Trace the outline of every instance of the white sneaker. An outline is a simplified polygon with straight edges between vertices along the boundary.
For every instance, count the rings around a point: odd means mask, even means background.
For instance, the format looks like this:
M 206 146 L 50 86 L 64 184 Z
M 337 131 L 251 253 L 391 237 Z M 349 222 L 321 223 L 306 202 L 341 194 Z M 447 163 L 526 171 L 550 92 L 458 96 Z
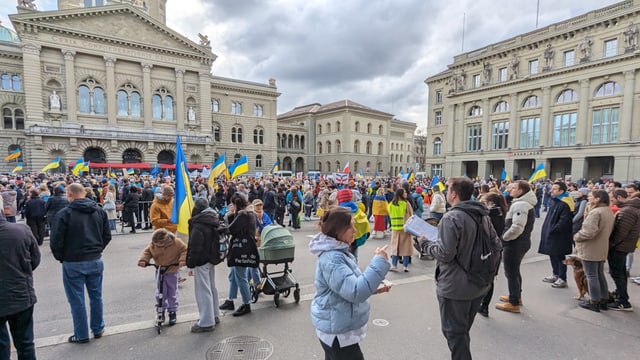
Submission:
M 566 281 L 561 279 L 557 279 L 551 286 L 554 288 L 565 288 L 567 287 L 567 283 Z
M 543 282 L 551 283 L 555 283 L 558 279 L 558 276 L 554 275 L 550 275 L 552 276 L 548 276 L 542 279 Z

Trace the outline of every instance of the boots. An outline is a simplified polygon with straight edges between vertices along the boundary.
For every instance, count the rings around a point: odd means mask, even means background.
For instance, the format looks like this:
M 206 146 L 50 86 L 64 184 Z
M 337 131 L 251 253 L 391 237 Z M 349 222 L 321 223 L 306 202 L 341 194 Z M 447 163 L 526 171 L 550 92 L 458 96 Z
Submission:
M 176 312 L 174 311 L 169 311 L 169 320 L 168 325 L 171 326 L 175 325 L 177 323 L 177 319 Z
M 251 312 L 250 304 L 242 304 L 233 314 L 233 316 L 241 316 L 247 314 Z
M 508 312 L 516 313 L 520 313 L 520 306 L 518 305 L 512 305 L 511 303 L 507 302 L 505 303 L 497 303 L 495 307 L 496 307 L 496 309 Z
M 609 300 L 605 299 L 599 302 L 599 307 L 601 311 L 605 311 L 608 310 L 608 305 L 607 307 L 608 301 Z
M 579 306 L 585 309 L 587 309 L 596 312 L 600 312 L 600 303 L 598 302 L 588 301 L 584 301 L 580 303 L 579 302 Z
M 235 308 L 234 304 L 232 300 L 225 300 L 225 302 L 221 305 L 219 307 L 220 310 L 234 310 Z
M 499 299 L 500 301 L 506 303 L 510 302 L 509 297 L 508 295 L 503 295 L 499 297 Z M 522 297 L 519 297 L 518 301 L 518 305 L 521 306 L 523 305 L 522 301 Z

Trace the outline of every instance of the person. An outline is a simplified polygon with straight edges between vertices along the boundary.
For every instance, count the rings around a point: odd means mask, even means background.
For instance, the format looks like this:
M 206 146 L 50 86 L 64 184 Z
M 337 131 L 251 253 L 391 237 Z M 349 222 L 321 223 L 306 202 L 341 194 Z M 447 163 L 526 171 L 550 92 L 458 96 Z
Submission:
M 44 200 L 40 198 L 37 189 L 31 190 L 29 201 L 28 199 L 24 206 L 24 215 L 27 221 L 27 224 L 36 238 L 38 245 L 42 245 L 45 237 L 45 221 L 46 212 L 45 208 L 46 204 Z
M 553 274 L 542 279 L 544 282 L 551 283 L 552 288 L 563 288 L 567 287 L 566 277 L 567 265 L 563 263 L 564 256 L 572 253 L 573 248 L 572 239 L 572 214 L 574 211 L 574 203 L 572 198 L 567 191 L 567 186 L 564 182 L 556 181 L 551 188 L 551 202 L 548 213 L 543 223 L 541 231 L 541 240 L 539 246 L 538 252 L 549 256 Z
M 192 268 L 194 273 L 194 287 L 196 303 L 198 308 L 198 319 L 191 329 L 192 333 L 212 332 L 220 321 L 218 293 L 215 281 L 215 266 L 221 262 L 220 245 L 219 220 L 215 211 L 208 206 L 208 202 L 204 199 L 196 199 L 189 223 L 189 241 L 187 251 L 186 263 L 187 267 Z
M 374 219 L 374 223 L 372 236 L 375 238 L 384 238 L 384 233 L 387 228 L 385 219 L 389 215 L 388 208 L 388 204 L 384 195 L 385 189 L 381 187 L 377 189 L 376 194 L 373 199 L 372 206 L 372 212 Z
M 46 221 L 50 231 L 53 225 L 53 222 L 57 213 L 61 210 L 69 205 L 69 202 L 66 196 L 65 191 L 65 187 L 62 185 L 58 185 L 53 188 L 53 196 L 52 196 L 45 200 L 46 202 L 45 208 L 46 212 Z
M 130 233 L 136 233 L 136 220 L 134 220 L 134 214 L 137 216 L 139 208 L 140 194 L 139 194 L 136 186 L 131 185 L 123 205 L 123 221 L 128 224 L 131 228 Z M 138 216 L 137 220 L 140 221 L 140 217 Z
M 290 221 L 294 230 L 300 229 L 299 214 L 302 208 L 303 201 L 303 197 L 301 191 L 299 191 L 298 186 L 293 185 L 291 189 L 286 196 L 286 200 L 290 217 Z
M 507 207 L 505 199 L 501 194 L 491 193 L 486 193 L 483 197 L 484 201 L 483 201 L 489 212 L 489 217 L 494 228 L 499 237 L 502 239 L 502 234 L 505 228 L 505 216 L 507 213 Z M 489 314 L 488 307 L 492 298 L 494 290 L 494 283 L 492 282 L 481 302 L 478 313 L 487 318 Z
M 3 207 L 5 219 L 9 222 L 14 223 L 16 222 L 16 218 L 18 206 L 17 195 L 17 191 L 10 186 L 6 187 L 0 185 L 0 194 L 2 198 L 3 202 Z
M 388 211 L 390 216 L 392 236 L 391 237 L 391 251 L 390 251 L 392 266 L 390 271 L 397 271 L 398 257 L 402 257 L 403 271 L 408 272 L 408 267 L 411 255 L 413 255 L 413 247 L 411 234 L 404 231 L 404 223 L 413 215 L 413 211 L 407 200 L 408 194 L 404 188 L 398 188 L 395 193 L 394 197 L 388 206 Z
M 336 201 L 338 202 L 338 206 L 348 209 L 352 216 L 353 217 L 356 231 L 354 235 L 354 240 L 351 244 L 350 251 L 353 254 L 357 262 L 358 256 L 358 248 L 364 245 L 367 239 L 369 238 L 371 231 L 369 219 L 363 209 L 364 205 L 362 203 L 356 204 L 353 200 L 353 193 L 350 189 L 346 188 L 338 191 L 336 197 Z
M 581 188 L 575 192 L 576 196 L 574 199 L 575 209 L 572 219 L 572 234 L 575 235 L 581 228 L 586 214 L 585 211 L 587 207 L 588 197 L 590 192 L 589 188 Z
M 256 219 L 256 232 L 255 237 L 258 248 L 261 243 L 261 234 L 264 228 L 269 225 L 273 224 L 270 218 L 263 210 L 264 205 L 261 199 L 255 199 L 252 204 Z M 261 282 L 261 278 L 260 273 L 258 268 L 247 267 L 248 274 L 246 275 L 253 281 L 253 285 L 256 287 L 260 286 Z
M 22 224 L 13 224 L 8 221 L 0 214 L 0 266 L 0 284 L 2 284 L 2 291 L 0 291 L 0 359 L 11 359 L 11 337 L 17 353 L 18 359 L 35 360 L 36 356 L 33 327 L 33 311 L 37 300 L 33 283 L 33 271 L 40 265 L 41 256 L 36 238 L 28 228 Z M 9 331 L 6 329 L 9 324 Z
M 173 233 L 177 232 L 177 224 L 175 224 L 170 221 L 173 209 L 174 193 L 174 189 L 168 185 L 162 187 L 161 194 L 156 194 L 150 209 L 150 215 L 149 215 L 153 230 L 163 228 Z
M 228 228 L 232 238 L 230 248 L 237 247 L 241 244 L 247 244 L 244 242 L 253 241 L 255 245 L 256 220 L 255 213 L 246 210 L 248 203 L 246 198 L 240 194 L 235 194 L 231 199 L 234 208 L 227 215 Z M 229 293 L 228 298 L 223 304 L 219 306 L 219 310 L 235 310 L 234 300 L 237 296 L 238 289 L 242 299 L 242 304 L 233 314 L 233 316 L 241 316 L 251 312 L 250 302 L 251 300 L 251 294 L 247 274 L 246 267 L 256 267 L 258 262 L 257 260 L 255 266 L 241 266 L 239 259 L 233 259 L 229 255 L 227 259 L 227 264 L 230 268 L 229 275 Z M 254 245 L 255 250 L 255 254 L 257 259 L 257 248 Z
M 163 320 L 165 311 L 168 311 L 169 319 L 168 325 L 171 326 L 177 324 L 177 312 L 179 304 L 179 296 L 178 285 L 179 275 L 178 270 L 186 265 L 187 247 L 182 240 L 178 238 L 172 233 L 165 229 L 160 228 L 154 231 L 151 238 L 151 241 L 142 252 L 137 263 L 139 267 L 144 267 L 148 266 L 151 259 L 159 266 L 168 266 L 167 270 L 164 274 L 163 281 L 163 302 L 162 306 L 163 310 Z M 159 295 L 156 288 L 156 302 Z
M 446 213 L 438 224 L 439 240 L 425 247 L 426 252 L 437 260 L 436 269 L 436 291 L 439 304 L 442 331 L 448 343 L 452 359 L 471 359 L 469 332 L 482 299 L 488 290 L 488 286 L 483 286 L 471 281 L 458 259 L 469 258 L 473 243 L 476 239 L 477 223 L 474 217 L 481 217 L 484 231 L 496 242 L 498 237 L 488 217 L 489 210 L 479 202 L 471 200 L 474 189 L 473 181 L 464 177 L 453 177 L 448 180 L 448 188 L 446 199 L 452 206 L 451 210 Z
M 284 223 L 284 218 L 286 211 L 286 202 L 287 204 L 286 195 L 282 186 L 278 186 L 276 197 L 277 207 L 275 211 L 275 222 L 284 227 L 286 226 Z
M 430 213 L 432 218 L 434 218 L 438 220 L 442 219 L 443 216 L 446 211 L 446 200 L 439 186 L 435 186 L 431 189 L 434 191 L 430 208 Z
M 608 300 L 609 296 L 607 282 L 604 273 L 604 263 L 607 258 L 609 243 L 609 238 L 614 226 L 614 215 L 609 206 L 609 197 L 606 191 L 602 190 L 595 190 L 588 195 L 588 201 L 590 210 L 585 218 L 579 231 L 574 235 L 573 239 L 576 245 L 575 253 L 582 260 L 589 291 L 589 301 L 584 301 L 579 304 L 580 307 L 597 312 L 601 310 L 607 310 Z
M 50 240 L 50 247 L 54 258 L 62 263 L 63 281 L 66 296 L 70 306 L 73 321 L 74 333 L 67 340 L 72 343 L 88 343 L 89 339 L 85 301 L 84 288 L 86 287 L 89 296 L 90 306 L 90 327 L 95 339 L 101 338 L 105 327 L 103 315 L 102 285 L 104 266 L 101 256 L 104 250 L 112 238 L 107 215 L 98 204 L 85 198 L 86 193 L 82 185 L 77 183 L 72 183 L 67 188 L 67 197 L 70 203 L 67 207 L 59 211 L 53 223 Z
M 423 206 L 423 199 L 422 195 L 423 189 L 419 185 L 411 195 L 411 197 L 413 200 L 413 208 L 415 215 L 422 219 L 422 215 L 424 211 Z
M 310 221 L 311 219 L 311 214 L 313 207 L 314 197 L 313 192 L 313 188 L 309 187 L 305 190 L 303 197 L 304 201 L 304 220 L 306 221 Z
M 390 267 L 386 251 L 387 245 L 377 248 L 369 266 L 361 272 L 354 256 L 348 251 L 354 239 L 355 231 L 354 221 L 347 208 L 335 207 L 325 211 L 319 222 L 320 232 L 313 237 L 309 245 L 310 252 L 317 257 L 315 276 L 316 291 L 311 306 L 311 319 L 325 354 L 325 359 L 347 359 L 352 360 L 365 359 L 358 343 L 365 337 L 366 326 L 369 318 L 370 306 L 368 299 L 371 295 L 390 291 L 390 285 L 380 286 Z
M 139 211 L 142 215 L 142 223 L 144 223 L 142 230 L 151 230 L 149 214 L 150 210 L 150 206 L 154 198 L 154 193 L 152 189 L 149 181 L 143 181 L 143 188 L 142 193 L 140 199 L 140 207 Z
M 107 191 L 104 197 L 104 203 L 103 207 L 107 214 L 111 230 L 116 230 L 117 211 L 115 206 L 116 200 L 116 192 L 115 188 L 113 184 L 108 184 Z
M 611 277 L 614 281 L 616 287 L 615 294 L 615 301 L 608 304 L 608 308 L 613 310 L 628 311 L 633 310 L 627 289 L 628 276 L 626 270 L 626 255 L 634 251 L 640 234 L 640 197 L 636 196 L 626 199 L 627 193 L 622 189 L 613 190 L 614 200 L 620 210 L 616 213 L 613 231 L 609 239 L 608 263 Z
M 276 210 L 278 206 L 275 192 L 272 183 L 268 182 L 266 185 L 266 190 L 263 195 L 263 202 L 264 206 L 263 207 L 264 211 L 270 218 L 272 223 L 276 222 L 275 221 L 276 215 Z
M 498 299 L 502 302 L 495 305 L 496 309 L 508 312 L 519 313 L 522 302 L 522 278 L 520 270 L 521 263 L 525 255 L 531 247 L 531 234 L 533 230 L 535 221 L 535 207 L 537 202 L 537 198 L 527 181 L 522 180 L 518 180 L 508 186 L 509 195 L 513 198 L 511 205 L 506 213 L 505 222 L 505 230 L 502 235 L 503 245 L 503 257 L 504 273 L 507 280 L 509 294 Z

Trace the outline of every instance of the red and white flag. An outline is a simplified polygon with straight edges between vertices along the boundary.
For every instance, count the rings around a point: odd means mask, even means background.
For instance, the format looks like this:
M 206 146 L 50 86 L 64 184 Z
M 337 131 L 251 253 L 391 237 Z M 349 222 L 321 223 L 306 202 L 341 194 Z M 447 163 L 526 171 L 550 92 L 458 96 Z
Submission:
M 346 174 L 350 173 L 350 171 L 349 162 L 347 162 L 342 172 L 344 173 L 348 173 Z

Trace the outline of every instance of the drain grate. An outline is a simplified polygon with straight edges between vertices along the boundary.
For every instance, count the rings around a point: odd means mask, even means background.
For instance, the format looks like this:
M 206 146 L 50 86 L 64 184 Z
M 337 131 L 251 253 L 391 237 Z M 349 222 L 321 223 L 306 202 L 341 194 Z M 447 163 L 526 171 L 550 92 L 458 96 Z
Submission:
M 237 336 L 235 337 L 226 338 L 212 347 L 207 352 L 207 360 L 224 360 L 228 359 L 233 360 L 266 360 L 273 354 L 273 345 L 269 342 L 267 340 L 251 336 Z

